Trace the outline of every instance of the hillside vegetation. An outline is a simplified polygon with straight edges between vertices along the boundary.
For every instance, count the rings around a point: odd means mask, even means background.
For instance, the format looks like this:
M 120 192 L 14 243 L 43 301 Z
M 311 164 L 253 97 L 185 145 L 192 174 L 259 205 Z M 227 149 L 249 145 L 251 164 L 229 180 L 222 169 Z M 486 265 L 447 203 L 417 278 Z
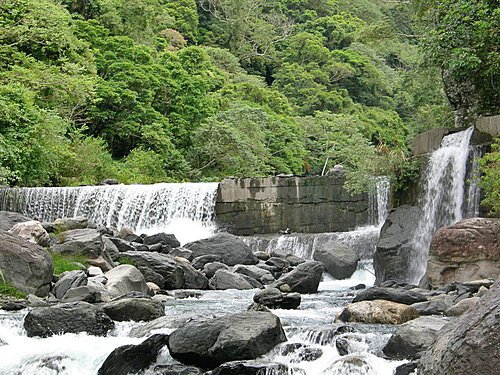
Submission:
M 447 58 L 445 41 L 436 30 L 429 39 L 426 27 L 415 25 L 416 9 L 424 20 L 429 16 L 429 0 L 417 9 L 408 1 L 356 0 L 66 0 L 4 0 L 0 2 L 0 183 L 14 185 L 69 185 L 92 184 L 109 177 L 127 183 L 216 180 L 226 176 L 255 176 L 281 174 L 320 174 L 339 163 L 347 169 L 350 188 L 365 189 L 369 175 L 387 174 L 400 181 L 412 174 L 407 143 L 418 132 L 436 126 L 454 126 L 452 112 L 441 83 L 441 68 L 445 60 L 462 75 L 473 69 L 472 53 L 466 56 L 468 65 L 462 68 Z M 422 40 L 435 47 L 424 46 L 434 59 L 423 60 Z

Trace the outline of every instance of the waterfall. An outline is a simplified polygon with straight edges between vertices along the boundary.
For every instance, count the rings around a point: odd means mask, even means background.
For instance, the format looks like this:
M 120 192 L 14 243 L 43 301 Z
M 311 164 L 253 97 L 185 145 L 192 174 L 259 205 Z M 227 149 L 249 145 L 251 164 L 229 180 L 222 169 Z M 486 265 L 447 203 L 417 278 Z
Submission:
M 479 216 L 480 204 L 480 189 L 479 185 L 480 177 L 480 168 L 479 161 L 482 156 L 484 152 L 484 148 L 480 146 L 472 146 L 470 154 L 470 171 L 466 180 L 468 186 L 467 191 L 466 202 L 467 204 L 465 213 L 465 217 L 475 217 Z
M 390 189 L 390 179 L 386 176 L 378 176 L 374 177 L 375 183 L 374 188 L 370 189 L 368 197 L 369 203 L 369 224 L 382 226 L 385 221 L 388 215 L 388 204 Z
M 151 233 L 163 231 L 175 234 L 182 243 L 207 237 L 215 231 L 214 216 L 215 199 L 218 183 L 164 183 L 151 185 L 118 185 L 50 188 L 34 188 L 4 189 L 0 190 L 0 208 L 4 210 L 17 211 L 40 221 L 52 221 L 57 218 L 83 216 L 88 218 L 98 225 L 120 228 L 128 227 L 139 233 Z
M 426 271 L 428 253 L 431 240 L 435 231 L 444 226 L 450 225 L 462 219 L 463 215 L 464 187 L 469 149 L 469 142 L 473 131 L 473 127 L 466 130 L 448 135 L 443 138 L 440 148 L 432 153 L 425 174 L 425 181 L 424 194 L 420 203 L 423 213 L 414 233 L 412 242 L 413 252 L 409 272 L 409 282 L 417 285 Z

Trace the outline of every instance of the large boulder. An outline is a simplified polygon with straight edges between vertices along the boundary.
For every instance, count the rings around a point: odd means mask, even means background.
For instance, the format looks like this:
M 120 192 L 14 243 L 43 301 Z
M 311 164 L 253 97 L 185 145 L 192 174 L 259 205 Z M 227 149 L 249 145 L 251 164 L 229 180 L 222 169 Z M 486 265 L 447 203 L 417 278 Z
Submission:
M 172 248 L 175 248 L 180 247 L 180 243 L 174 234 L 159 233 L 148 236 L 143 237 L 143 243 L 147 245 L 151 245 L 158 244 L 166 245 Z
M 51 246 L 51 251 L 63 254 L 82 254 L 90 258 L 96 258 L 101 255 L 104 249 L 104 245 L 101 236 L 101 232 L 96 229 L 76 229 L 60 233 L 58 236 L 58 244 Z
M 52 257 L 49 252 L 40 246 L 4 231 L 0 231 L 0 270 L 5 281 L 21 291 L 34 294 L 41 297 L 45 297 L 49 292 L 54 269 Z
M 52 289 L 54 296 L 58 299 L 62 299 L 69 289 L 87 285 L 87 277 L 86 273 L 82 270 L 76 270 L 64 272 L 59 276 L 59 280 L 55 283 Z
M 52 223 L 52 227 L 58 232 L 62 232 L 70 230 L 80 229 L 84 229 L 88 227 L 89 223 L 88 219 L 82 216 L 71 218 L 58 218 Z
M 416 225 L 422 214 L 421 210 L 417 207 L 403 205 L 392 211 L 386 220 L 381 230 L 380 237 L 374 256 L 374 266 L 376 278 L 376 286 L 387 280 L 392 280 L 406 283 L 409 271 L 409 262 L 411 258 L 413 233 Z
M 112 297 L 117 297 L 134 291 L 146 294 L 149 293 L 149 288 L 144 277 L 140 271 L 135 266 L 124 264 L 116 267 L 109 271 L 105 274 L 107 281 L 106 286 Z
M 194 258 L 204 255 L 216 255 L 220 256 L 223 262 L 228 265 L 233 266 L 239 264 L 258 264 L 258 259 L 253 254 L 249 246 L 238 237 L 228 233 L 219 233 L 209 238 L 200 240 L 186 244 L 184 247 L 192 251 Z
M 44 247 L 48 246 L 50 242 L 50 237 L 46 230 L 45 230 L 40 222 L 36 221 L 27 221 L 29 222 L 17 223 L 8 231 L 15 235 L 23 238 L 29 241 L 37 244 Z
M 382 300 L 376 300 L 372 301 L 366 301 L 358 302 L 347 305 L 338 317 L 342 322 L 355 322 L 371 324 L 401 324 L 419 317 L 418 312 L 413 307 L 403 304 Z
M 336 279 L 345 279 L 351 277 L 356 270 L 358 264 L 359 258 L 356 250 L 345 244 L 334 240 L 328 240 L 330 241 L 320 242 L 316 247 L 313 255 L 313 259 L 322 262 L 326 271 Z
M 416 303 L 427 301 L 427 297 L 421 293 L 416 291 L 401 289 L 388 288 L 378 287 L 374 287 L 361 291 L 353 300 L 353 302 L 358 302 L 368 300 L 386 300 L 409 305 Z
M 464 375 L 468 374 L 497 375 L 500 364 L 500 281 L 497 281 L 481 299 L 475 308 L 471 309 L 441 329 L 435 342 L 420 358 L 418 368 L 419 373 L 427 375 Z
M 185 288 L 188 289 L 208 289 L 208 279 L 200 272 L 195 269 L 185 261 L 174 258 L 168 255 L 154 252 L 126 252 L 121 255 L 131 260 L 138 269 L 144 274 L 146 281 L 152 282 L 159 286 L 161 289 L 168 290 Z
M 427 280 L 431 287 L 438 288 L 456 281 L 468 281 L 489 278 L 495 279 L 500 277 L 500 219 L 470 218 L 461 221 L 453 225 L 439 229 L 433 236 L 430 246 L 427 268 Z
M 4 211 L 0 211 L 0 230 L 7 231 L 11 229 L 15 225 L 19 223 L 26 222 L 34 220 L 33 219 L 19 213 L 15 212 Z
M 156 359 L 160 351 L 167 343 L 168 339 L 168 335 L 161 334 L 157 334 L 150 337 L 138 345 L 127 345 L 119 347 L 112 351 L 98 370 L 98 375 L 110 375 L 140 373 L 156 361 Z
M 76 303 L 70 303 L 62 304 L 52 307 L 40 307 L 32 309 L 26 316 L 24 322 L 24 326 L 29 337 L 37 336 L 44 337 L 48 337 L 57 334 L 86 332 L 90 335 L 102 336 L 106 335 L 108 331 L 114 328 L 114 322 L 100 309 L 86 302 L 78 302 Z
M 150 321 L 156 319 L 165 315 L 165 308 L 162 302 L 148 298 L 123 298 L 108 303 L 103 306 L 103 311 L 112 319 L 116 321 Z
M 253 311 L 240 313 L 206 321 L 190 321 L 170 335 L 168 346 L 171 356 L 182 363 L 208 369 L 212 369 L 226 362 L 237 360 L 253 359 L 266 353 L 279 343 L 286 341 L 286 337 L 278 317 L 270 313 Z
M 294 269 L 281 277 L 275 282 L 270 285 L 279 289 L 282 285 L 287 284 L 292 292 L 305 293 L 313 293 L 317 292 L 319 284 L 321 280 L 324 268 L 322 262 L 313 261 L 309 261 L 298 265 L 295 269 Z
M 234 289 L 241 290 L 253 289 L 254 288 L 242 275 L 236 274 L 224 269 L 220 269 L 215 272 L 214 276 L 210 280 L 209 284 L 211 289 L 220 290 Z
M 443 318 L 425 316 L 407 322 L 399 326 L 396 331 L 391 337 L 386 345 L 383 349 L 384 354 L 388 357 L 394 359 L 417 359 L 421 354 L 425 350 L 432 344 L 436 337 L 438 332 L 449 321 Z

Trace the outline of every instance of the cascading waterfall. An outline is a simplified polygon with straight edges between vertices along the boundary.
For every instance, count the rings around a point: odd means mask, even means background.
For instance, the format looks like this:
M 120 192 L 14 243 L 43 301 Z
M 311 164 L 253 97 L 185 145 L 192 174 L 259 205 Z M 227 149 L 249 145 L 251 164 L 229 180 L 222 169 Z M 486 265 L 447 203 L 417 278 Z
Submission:
M 470 172 L 467 177 L 466 180 L 468 186 L 466 200 L 467 204 L 466 208 L 465 217 L 475 217 L 479 216 L 480 212 L 480 192 L 481 194 L 479 183 L 481 174 L 480 169 L 479 161 L 482 156 L 484 152 L 483 147 L 479 146 L 471 146 L 470 155 Z
M 390 179 L 386 176 L 378 176 L 374 177 L 375 183 L 374 188 L 370 190 L 368 198 L 369 198 L 369 223 L 373 225 L 383 225 L 384 222 L 388 215 L 388 202 L 390 190 Z
M 470 139 L 473 131 L 473 127 L 466 130 L 448 135 L 443 138 L 440 148 L 432 153 L 425 174 L 425 181 L 424 194 L 420 206 L 422 207 L 423 213 L 414 233 L 412 242 L 413 250 L 413 258 L 410 263 L 409 276 L 409 283 L 417 284 L 426 272 L 427 260 L 429 248 L 432 237 L 436 230 L 444 226 L 450 225 L 462 219 L 463 215 L 464 188 Z
M 98 225 L 113 226 L 119 229 L 127 227 L 138 233 L 155 233 L 163 231 L 175 234 L 182 243 L 207 237 L 215 231 L 214 212 L 217 183 L 170 183 L 166 184 L 142 185 L 119 185 L 49 188 L 34 188 L 4 189 L 0 190 L 0 209 L 5 210 L 16 211 L 41 221 L 52 221 L 57 218 L 83 216 L 88 218 Z

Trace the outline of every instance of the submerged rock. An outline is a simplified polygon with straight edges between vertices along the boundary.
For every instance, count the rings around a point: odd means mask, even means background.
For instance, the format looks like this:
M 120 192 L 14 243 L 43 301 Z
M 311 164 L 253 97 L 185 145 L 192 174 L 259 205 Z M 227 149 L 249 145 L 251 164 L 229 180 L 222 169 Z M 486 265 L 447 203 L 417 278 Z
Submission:
M 111 352 L 98 371 L 98 375 L 113 375 L 137 373 L 145 369 L 155 362 L 159 352 L 167 343 L 168 339 L 168 335 L 161 334 L 157 334 L 150 337 L 138 345 L 127 345 L 119 347 Z
M 212 369 L 226 362 L 237 360 L 253 359 L 266 353 L 279 343 L 286 341 L 286 337 L 278 317 L 270 313 L 250 311 L 203 321 L 191 321 L 175 331 L 171 334 L 168 345 L 170 353 L 173 358 L 187 365 L 193 365 L 207 369 Z
M 110 330 L 114 328 L 114 322 L 99 308 L 85 302 L 78 302 L 76 303 L 68 303 L 50 307 L 43 307 L 35 308 L 26 315 L 24 322 L 24 326 L 29 337 L 37 336 L 44 337 L 48 337 L 57 334 L 86 332 L 91 335 L 104 336 Z
M 500 282 L 497 281 L 475 307 L 445 326 L 440 332 L 435 342 L 420 358 L 418 368 L 419 373 L 427 375 L 468 375 L 472 374 L 491 375 L 497 375 L 500 364 Z
M 413 307 L 406 305 L 384 300 L 375 300 L 373 301 L 363 301 L 350 304 L 346 306 L 339 316 L 339 319 L 344 322 L 356 322 L 372 324 L 401 324 L 419 317 L 418 312 Z

